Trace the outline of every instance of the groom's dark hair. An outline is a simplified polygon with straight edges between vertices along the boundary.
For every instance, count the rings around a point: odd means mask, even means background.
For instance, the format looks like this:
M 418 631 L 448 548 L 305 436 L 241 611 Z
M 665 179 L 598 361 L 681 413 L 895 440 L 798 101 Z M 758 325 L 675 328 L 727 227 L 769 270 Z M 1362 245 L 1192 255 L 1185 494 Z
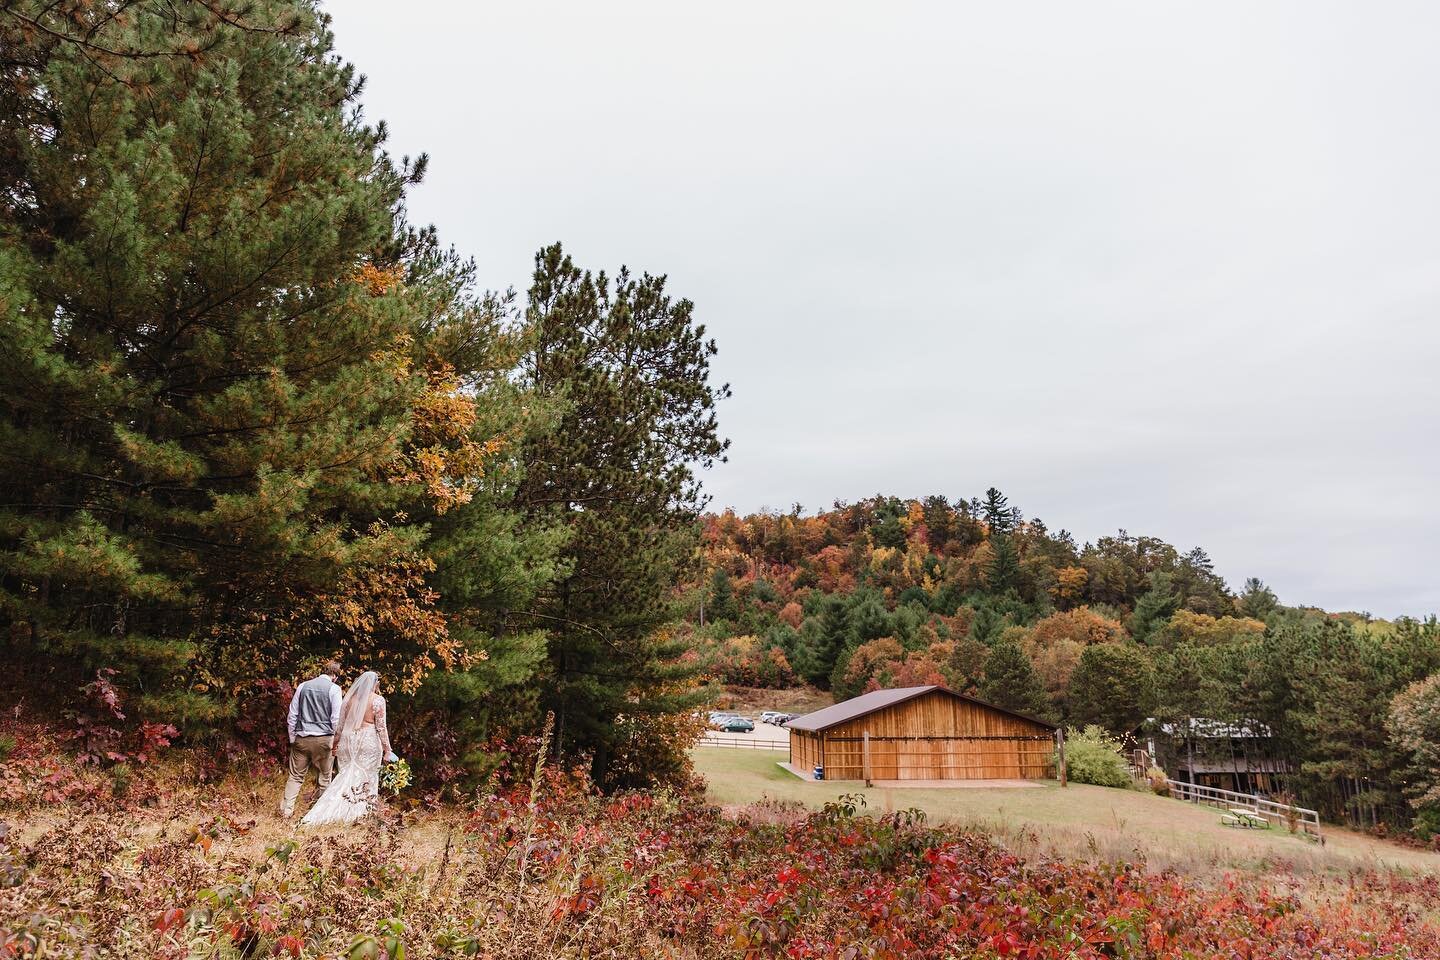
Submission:
M 337 679 L 341 672 L 341 665 L 336 661 L 333 660 L 326 663 L 322 670 L 323 673 Z

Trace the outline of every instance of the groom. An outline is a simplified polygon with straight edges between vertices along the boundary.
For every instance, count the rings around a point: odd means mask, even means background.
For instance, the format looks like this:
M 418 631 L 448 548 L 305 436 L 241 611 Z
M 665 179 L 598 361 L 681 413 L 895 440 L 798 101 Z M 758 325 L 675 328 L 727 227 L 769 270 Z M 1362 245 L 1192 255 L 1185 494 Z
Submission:
M 331 781 L 332 765 L 331 747 L 341 712 L 342 696 L 337 680 L 341 670 L 339 662 L 331 661 L 326 663 L 319 675 L 302 683 L 297 687 L 290 703 L 287 722 L 290 746 L 289 757 L 289 774 L 281 807 L 282 817 L 293 817 L 295 803 L 311 765 L 316 768 L 319 788 L 322 792 Z

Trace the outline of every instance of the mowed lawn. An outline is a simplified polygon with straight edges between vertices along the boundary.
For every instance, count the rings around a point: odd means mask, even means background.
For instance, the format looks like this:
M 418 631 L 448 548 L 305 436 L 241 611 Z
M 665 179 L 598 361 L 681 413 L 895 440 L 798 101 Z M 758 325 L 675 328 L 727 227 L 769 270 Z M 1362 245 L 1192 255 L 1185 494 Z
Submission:
M 1326 826 L 1324 848 L 1280 827 L 1264 831 L 1235 829 L 1220 824 L 1221 811 L 1139 791 L 1073 784 L 1063 789 L 1051 780 L 1030 788 L 864 788 L 860 781 L 804 782 L 776 765 L 788 757 L 784 751 L 699 747 L 692 751 L 697 770 L 707 781 L 707 798 L 724 807 L 744 807 L 765 799 L 800 803 L 814 809 L 845 794 L 862 794 L 869 814 L 917 806 L 933 820 L 953 822 L 992 834 L 1017 851 L 1029 855 L 1143 860 L 1155 868 L 1175 867 L 1189 873 L 1233 869 L 1285 872 L 1345 871 L 1358 867 L 1440 872 L 1440 855 Z

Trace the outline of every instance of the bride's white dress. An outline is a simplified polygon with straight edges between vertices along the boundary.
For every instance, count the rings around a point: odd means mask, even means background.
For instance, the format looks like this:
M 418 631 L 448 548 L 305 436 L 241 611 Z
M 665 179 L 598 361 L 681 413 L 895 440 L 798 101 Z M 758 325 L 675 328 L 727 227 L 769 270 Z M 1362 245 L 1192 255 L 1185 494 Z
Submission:
M 380 770 L 383 759 L 391 754 L 383 696 L 375 695 L 372 723 L 363 723 L 354 729 L 342 730 L 336 752 L 339 769 L 326 790 L 301 822 L 307 826 L 354 823 L 371 811 L 373 802 L 378 796 Z

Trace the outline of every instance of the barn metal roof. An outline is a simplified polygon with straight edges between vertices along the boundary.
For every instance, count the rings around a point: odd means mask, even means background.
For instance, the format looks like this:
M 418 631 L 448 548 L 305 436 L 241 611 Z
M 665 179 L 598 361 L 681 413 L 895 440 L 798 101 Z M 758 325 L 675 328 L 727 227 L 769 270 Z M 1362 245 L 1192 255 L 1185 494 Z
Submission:
M 1032 716 L 1020 713 L 971 697 L 961 694 L 939 685 L 926 685 L 873 691 L 791 720 L 785 727 L 806 732 L 818 732 L 848 721 L 909 700 L 933 691 L 939 691 L 954 697 L 1053 729 L 1056 725 Z

